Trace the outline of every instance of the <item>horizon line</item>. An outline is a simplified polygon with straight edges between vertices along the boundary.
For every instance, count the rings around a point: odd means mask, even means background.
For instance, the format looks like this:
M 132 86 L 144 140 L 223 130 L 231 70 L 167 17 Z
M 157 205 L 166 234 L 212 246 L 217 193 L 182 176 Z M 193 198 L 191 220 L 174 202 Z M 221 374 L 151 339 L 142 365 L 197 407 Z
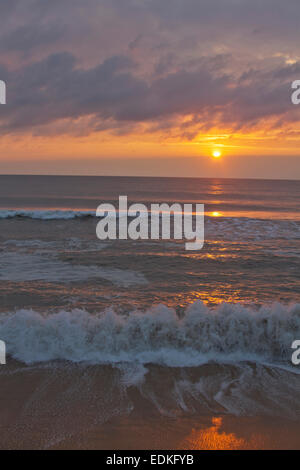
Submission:
M 79 175 L 65 174 L 23 174 L 15 173 L 1 174 L 0 172 L 0 177 L 10 177 L 14 176 L 19 177 L 68 177 L 80 178 L 82 177 L 89 178 L 145 178 L 173 179 L 208 179 L 231 180 L 249 180 L 272 181 L 300 181 L 300 178 L 294 178 L 296 179 L 288 178 L 278 178 L 256 177 L 230 177 L 208 176 L 172 176 L 136 175 L 87 175 L 83 174 Z

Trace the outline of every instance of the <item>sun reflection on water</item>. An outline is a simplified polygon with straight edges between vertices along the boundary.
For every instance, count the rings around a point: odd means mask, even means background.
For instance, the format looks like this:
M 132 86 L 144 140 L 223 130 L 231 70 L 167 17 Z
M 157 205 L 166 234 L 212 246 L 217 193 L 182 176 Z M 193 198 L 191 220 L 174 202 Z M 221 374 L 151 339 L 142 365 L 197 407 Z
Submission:
M 223 417 L 213 417 L 211 427 L 200 430 L 193 429 L 189 436 L 180 444 L 186 449 L 197 450 L 235 450 L 251 448 L 259 448 L 260 436 L 252 437 L 250 442 L 242 438 L 237 437 L 237 434 L 222 432 L 221 428 L 223 424 Z

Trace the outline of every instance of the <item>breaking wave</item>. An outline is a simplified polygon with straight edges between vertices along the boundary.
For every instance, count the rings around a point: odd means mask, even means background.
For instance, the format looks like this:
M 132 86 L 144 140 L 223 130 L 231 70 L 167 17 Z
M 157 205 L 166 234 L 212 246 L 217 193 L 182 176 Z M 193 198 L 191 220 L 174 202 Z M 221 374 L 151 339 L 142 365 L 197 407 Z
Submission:
M 243 361 L 291 366 L 292 342 L 300 337 L 300 303 L 289 306 L 277 304 L 256 309 L 236 304 L 223 304 L 215 309 L 209 308 L 200 302 L 196 302 L 186 309 L 183 315 L 177 315 L 174 309 L 159 305 L 143 313 L 138 311 L 132 312 L 128 315 L 121 315 L 112 310 L 93 315 L 84 310 L 64 311 L 46 315 L 30 310 L 20 310 L 14 313 L 8 313 L 0 316 L 0 338 L 6 342 L 8 354 L 15 359 L 27 364 L 60 360 L 67 360 L 75 363 L 86 362 L 93 364 L 115 364 L 124 363 L 165 365 L 171 367 L 196 367 L 210 362 L 225 363 L 237 363 Z

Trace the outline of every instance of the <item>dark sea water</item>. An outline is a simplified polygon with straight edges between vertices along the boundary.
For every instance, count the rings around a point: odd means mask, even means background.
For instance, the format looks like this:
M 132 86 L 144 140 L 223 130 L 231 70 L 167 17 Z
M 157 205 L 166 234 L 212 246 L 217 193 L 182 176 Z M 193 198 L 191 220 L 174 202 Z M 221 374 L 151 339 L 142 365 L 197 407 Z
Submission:
M 45 177 L 1 176 L 0 181 L 0 238 L 2 310 L 14 308 L 87 308 L 92 310 L 112 306 L 129 311 L 133 308 L 145 308 L 161 303 L 175 308 L 185 307 L 198 300 L 212 306 L 225 302 L 253 305 L 263 305 L 279 302 L 286 304 L 300 301 L 299 267 L 300 263 L 300 181 L 280 181 L 105 177 Z M 96 209 L 101 202 L 113 202 L 117 208 L 119 195 L 127 195 L 129 202 L 142 202 L 148 206 L 152 202 L 205 203 L 205 246 L 201 251 L 187 252 L 182 241 L 99 241 L 96 236 Z
M 0 176 L 0 339 L 7 341 L 8 365 L 0 369 L 0 376 L 9 389 L 12 373 L 22 388 L 32 376 L 32 384 L 22 398 L 16 398 L 21 408 L 22 399 L 27 403 L 25 415 L 15 417 L 10 433 L 15 433 L 18 426 L 29 426 L 31 436 L 35 424 L 34 415 L 40 417 L 43 404 L 52 400 L 48 413 L 63 413 L 64 424 L 57 423 L 52 436 L 47 426 L 41 438 L 41 448 L 64 439 L 74 427 L 74 407 L 83 402 L 82 416 L 92 416 L 84 425 L 89 430 L 92 422 L 104 422 L 114 415 L 130 415 L 142 399 L 143 406 L 162 415 L 175 416 L 188 414 L 282 416 L 292 419 L 300 419 L 300 369 L 291 363 L 291 345 L 300 335 L 300 181 L 156 178 Z M 99 241 L 96 236 L 96 207 L 103 202 L 117 203 L 119 195 L 127 195 L 130 202 L 205 203 L 205 245 L 201 251 L 186 252 L 183 241 L 149 240 Z

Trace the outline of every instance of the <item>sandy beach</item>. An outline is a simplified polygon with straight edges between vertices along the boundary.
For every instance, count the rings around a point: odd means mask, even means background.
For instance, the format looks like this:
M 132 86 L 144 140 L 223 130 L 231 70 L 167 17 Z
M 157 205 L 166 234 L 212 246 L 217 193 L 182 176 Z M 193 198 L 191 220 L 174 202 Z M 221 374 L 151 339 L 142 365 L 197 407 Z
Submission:
M 224 381 L 224 376 L 217 366 L 208 366 L 195 370 L 190 370 L 189 380 L 205 384 L 205 378 L 214 377 L 209 387 L 200 394 L 192 396 L 186 385 L 178 392 L 183 377 L 181 371 L 149 367 L 149 373 L 145 380 L 133 382 L 133 372 L 116 368 L 65 364 L 59 363 L 45 366 L 25 367 L 15 362 L 4 371 L 0 370 L 1 389 L 0 394 L 1 432 L 1 449 L 58 449 L 153 450 L 207 450 L 294 449 L 300 447 L 299 428 L 299 414 L 296 409 L 300 391 L 295 392 L 290 404 L 289 418 L 280 415 L 287 414 L 287 409 L 278 408 L 273 396 L 288 390 L 272 389 L 272 397 L 258 397 L 258 388 L 251 390 L 252 398 L 242 387 L 236 392 L 248 407 L 236 411 L 241 416 L 235 416 L 214 399 L 207 394 L 212 387 L 218 388 L 216 380 Z M 251 416 L 251 408 L 259 403 L 262 411 L 260 416 Z M 287 381 L 293 379 L 293 386 L 299 384 L 295 377 L 287 374 L 280 379 Z M 170 381 L 170 373 L 173 377 L 173 385 Z M 225 393 L 230 395 L 230 386 Z

